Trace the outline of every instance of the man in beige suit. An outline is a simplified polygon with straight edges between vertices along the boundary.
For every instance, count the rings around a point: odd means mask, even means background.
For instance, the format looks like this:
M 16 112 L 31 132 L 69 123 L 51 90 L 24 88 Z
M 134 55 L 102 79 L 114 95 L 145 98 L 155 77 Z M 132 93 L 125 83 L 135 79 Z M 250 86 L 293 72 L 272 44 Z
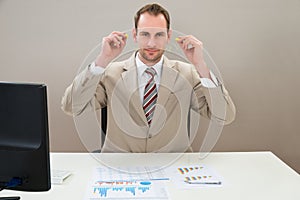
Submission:
M 189 132 L 190 121 L 189 116 L 191 109 L 220 124 L 227 124 L 233 121 L 235 117 L 235 107 L 223 84 L 209 69 L 203 59 L 203 43 L 191 35 L 178 37 L 177 41 L 190 63 L 186 63 L 174 60 L 169 60 L 164 54 L 164 50 L 170 39 L 172 32 L 170 28 L 170 18 L 168 12 L 158 4 L 148 4 L 140 9 L 135 16 L 135 27 L 133 31 L 134 40 L 140 48 L 129 59 L 121 62 L 111 62 L 122 53 L 127 41 L 127 35 L 121 32 L 113 32 L 102 40 L 102 48 L 96 60 L 80 73 L 66 90 L 65 94 L 62 100 L 62 107 L 65 112 L 76 117 L 88 109 L 100 109 L 107 106 L 108 110 L 108 119 L 107 132 L 102 152 L 180 152 L 191 151 L 191 140 Z

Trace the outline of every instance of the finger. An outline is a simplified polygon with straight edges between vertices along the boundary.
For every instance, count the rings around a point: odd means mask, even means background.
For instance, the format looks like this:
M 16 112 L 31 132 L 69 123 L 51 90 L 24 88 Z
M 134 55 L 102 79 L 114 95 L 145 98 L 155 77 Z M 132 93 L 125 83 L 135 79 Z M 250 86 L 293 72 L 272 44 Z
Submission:
M 183 50 L 186 50 L 191 47 L 189 45 L 189 40 L 188 36 L 180 36 L 175 39 L 180 46 Z
M 122 39 L 118 36 L 116 36 L 116 35 L 112 37 L 111 40 L 111 44 L 110 42 L 111 46 L 118 48 L 122 45 L 120 44 L 123 44 L 124 43 Z
M 189 39 L 189 45 L 190 43 L 193 47 L 191 48 L 195 47 L 193 48 L 198 47 L 202 48 L 203 46 L 203 45 L 202 41 L 199 40 L 193 36 L 190 36 Z
M 183 41 L 185 51 L 186 50 L 188 50 L 194 48 L 194 43 L 195 43 L 192 37 L 193 36 L 186 36 Z
M 113 42 L 114 43 L 111 37 L 109 36 L 105 37 L 104 37 L 102 41 L 103 45 L 108 44 L 106 45 L 113 46 Z
M 121 32 L 117 32 L 115 31 L 111 33 L 113 34 L 111 35 L 119 37 L 120 40 L 127 40 L 128 36 L 128 34 Z
M 115 36 L 113 40 L 114 40 L 115 45 L 118 47 L 120 47 L 120 45 L 122 40 L 119 36 Z
M 180 36 L 176 38 L 175 39 L 175 40 L 179 45 L 183 50 L 184 48 L 184 42 L 183 44 L 184 40 L 184 37 Z
M 188 50 L 194 48 L 194 45 L 190 43 L 188 43 L 186 49 Z
M 117 35 L 121 37 L 126 35 L 125 34 L 125 33 L 117 31 L 114 31 L 110 34 L 115 35 Z
M 120 41 L 119 39 L 120 43 L 121 48 L 122 47 L 126 45 L 127 37 L 124 37 L 126 38 L 122 38 Z
M 183 41 L 183 44 L 185 51 L 187 48 L 188 43 L 189 43 L 187 38 L 186 37 Z
M 128 38 L 128 34 L 122 33 L 114 33 L 112 36 L 112 46 L 117 47 L 125 46 L 127 38 Z

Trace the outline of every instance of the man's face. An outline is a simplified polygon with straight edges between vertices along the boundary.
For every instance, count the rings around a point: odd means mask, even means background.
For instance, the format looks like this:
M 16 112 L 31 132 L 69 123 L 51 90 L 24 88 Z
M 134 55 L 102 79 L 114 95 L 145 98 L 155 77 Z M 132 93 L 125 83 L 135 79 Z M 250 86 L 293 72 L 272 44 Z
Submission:
M 134 30 L 133 33 L 135 41 L 139 44 L 139 50 L 140 58 L 144 63 L 151 66 L 157 63 L 161 58 L 164 52 L 166 46 L 169 41 L 171 33 L 167 29 L 167 23 L 163 15 L 154 16 L 147 13 L 143 13 L 140 17 L 138 24 L 137 30 Z

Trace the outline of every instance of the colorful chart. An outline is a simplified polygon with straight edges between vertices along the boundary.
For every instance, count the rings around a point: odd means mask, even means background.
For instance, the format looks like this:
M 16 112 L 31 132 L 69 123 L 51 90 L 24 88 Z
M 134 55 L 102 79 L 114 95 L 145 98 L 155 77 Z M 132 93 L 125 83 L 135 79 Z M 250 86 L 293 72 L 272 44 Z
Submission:
M 195 165 L 191 164 L 193 165 L 184 166 L 180 166 L 174 167 L 171 171 L 170 169 L 169 175 L 177 186 L 179 188 L 183 188 L 187 189 L 189 188 L 210 187 L 219 187 L 223 186 L 223 179 L 217 174 L 216 174 L 214 170 L 203 164 L 199 165 Z
M 155 171 L 152 173 L 152 169 L 145 167 L 129 167 L 116 169 L 101 167 L 94 169 L 93 177 L 87 189 L 85 200 L 116 199 L 131 199 L 164 200 L 168 199 L 169 196 L 165 186 L 164 181 L 167 177 L 162 176 L 162 172 Z
M 204 168 L 201 166 L 196 166 L 194 167 L 182 167 L 178 168 L 179 173 L 182 174 L 186 174 L 192 172 L 198 171 Z
M 135 182 L 129 181 L 127 182 L 97 182 L 95 185 L 94 190 L 94 194 L 95 196 L 106 197 L 108 196 L 108 193 L 110 193 L 109 195 L 110 197 L 113 196 L 113 193 L 117 193 L 114 195 L 119 196 L 121 192 L 122 193 L 126 195 L 124 196 L 135 196 L 138 194 L 145 193 L 150 190 L 152 186 L 152 182 L 148 181 L 139 182 L 133 181 Z
M 186 176 L 184 181 L 189 181 L 187 182 L 194 181 L 203 181 L 208 180 L 212 178 L 212 176 Z

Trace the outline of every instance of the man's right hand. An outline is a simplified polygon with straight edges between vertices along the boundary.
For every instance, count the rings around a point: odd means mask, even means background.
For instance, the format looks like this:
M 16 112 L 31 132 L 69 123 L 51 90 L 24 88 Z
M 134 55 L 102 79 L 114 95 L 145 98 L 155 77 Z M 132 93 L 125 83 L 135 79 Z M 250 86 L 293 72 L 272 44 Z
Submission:
M 103 38 L 102 41 L 102 47 L 100 53 L 96 59 L 95 63 L 96 65 L 104 68 L 114 59 L 119 55 L 120 55 L 124 48 L 125 47 L 128 35 L 124 33 L 115 31 L 108 35 L 109 36 Z

